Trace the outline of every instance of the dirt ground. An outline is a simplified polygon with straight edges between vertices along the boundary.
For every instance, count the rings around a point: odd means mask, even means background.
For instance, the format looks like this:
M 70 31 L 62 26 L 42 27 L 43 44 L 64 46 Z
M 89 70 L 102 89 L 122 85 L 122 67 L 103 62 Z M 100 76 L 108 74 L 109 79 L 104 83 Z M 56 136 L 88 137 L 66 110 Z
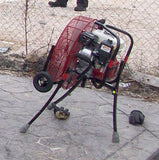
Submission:
M 121 81 L 119 85 L 119 90 L 118 94 L 121 95 L 125 95 L 130 96 L 134 98 L 138 98 L 143 100 L 144 101 L 150 102 L 154 102 L 158 104 L 159 102 L 159 88 L 154 87 L 139 83 L 139 82 L 134 81 L 130 79 L 121 79 Z M 90 83 L 92 82 L 88 82 L 86 87 L 94 89 L 97 89 Z M 111 93 L 110 90 L 104 87 L 101 89 L 99 89 L 103 91 L 110 92 L 111 95 Z
M 156 88 L 151 86 L 147 86 L 134 81 L 135 82 L 131 82 L 131 85 L 129 87 L 125 88 L 120 87 L 120 94 L 123 95 L 129 95 L 136 98 L 143 99 L 144 101 L 153 102 L 159 103 L 159 88 Z

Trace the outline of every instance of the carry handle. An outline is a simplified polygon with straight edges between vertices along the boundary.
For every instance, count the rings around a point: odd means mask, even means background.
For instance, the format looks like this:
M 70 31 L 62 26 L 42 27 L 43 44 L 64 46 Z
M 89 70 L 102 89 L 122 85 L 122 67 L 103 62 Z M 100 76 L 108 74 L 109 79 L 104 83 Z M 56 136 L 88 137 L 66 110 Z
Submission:
M 130 44 L 125 57 L 124 60 L 125 65 L 127 61 L 133 47 L 134 41 L 132 37 L 129 33 L 125 31 L 110 25 L 107 25 L 105 26 L 111 29 L 116 30 L 118 32 L 122 33 L 127 36 L 130 40 Z
M 110 25 L 105 25 L 99 21 L 95 21 L 95 25 L 96 24 L 100 26 L 110 33 L 112 35 L 117 39 L 117 46 L 115 51 L 114 54 L 113 54 L 111 59 L 113 60 L 115 59 L 120 47 L 120 39 L 115 33 L 110 30 L 111 29 L 121 33 L 127 36 L 130 40 L 130 44 L 124 59 L 124 61 L 125 65 L 127 61 L 133 47 L 134 42 L 132 37 L 129 33 L 125 31 Z

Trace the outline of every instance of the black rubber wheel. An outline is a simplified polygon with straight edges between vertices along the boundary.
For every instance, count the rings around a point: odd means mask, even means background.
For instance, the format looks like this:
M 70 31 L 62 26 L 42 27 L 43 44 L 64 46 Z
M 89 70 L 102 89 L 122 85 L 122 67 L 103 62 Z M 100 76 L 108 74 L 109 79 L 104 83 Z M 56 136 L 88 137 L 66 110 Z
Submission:
M 47 92 L 52 88 L 53 84 L 51 76 L 46 72 L 42 71 L 43 72 L 40 72 L 37 74 L 36 75 L 33 79 L 33 84 L 36 89 L 40 92 Z

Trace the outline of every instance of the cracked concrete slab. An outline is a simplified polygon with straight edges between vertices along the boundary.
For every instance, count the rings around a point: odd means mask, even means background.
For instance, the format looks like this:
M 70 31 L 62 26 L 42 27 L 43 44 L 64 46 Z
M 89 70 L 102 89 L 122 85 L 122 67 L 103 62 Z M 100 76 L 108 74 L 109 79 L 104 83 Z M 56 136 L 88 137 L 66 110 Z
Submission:
M 118 101 L 118 129 L 120 137 L 120 143 L 116 144 L 112 143 L 112 105 L 113 97 L 110 93 L 84 88 L 78 88 L 69 96 L 63 101 L 59 103 L 58 107 L 64 107 L 69 109 L 71 113 L 69 119 L 62 121 L 55 118 L 52 109 L 51 111 L 46 109 L 40 117 L 32 124 L 27 133 L 23 134 L 18 131 L 25 124 L 40 110 L 51 94 L 53 90 L 47 93 L 40 93 L 34 89 L 31 78 L 19 77 L 8 75 L 0 75 L 0 99 L 1 103 L 0 110 L 0 117 L 1 121 L 0 130 L 0 160 L 33 160 L 37 159 L 42 160 L 112 160 L 116 159 L 119 160 L 133 160 L 146 159 L 159 148 L 158 115 L 158 104 L 154 103 L 143 102 L 141 100 L 125 96 L 119 96 Z M 140 109 L 145 115 L 145 122 L 143 126 L 134 126 L 129 124 L 128 119 L 130 112 L 135 109 Z M 58 94 L 58 96 L 63 94 L 65 90 L 61 90 Z

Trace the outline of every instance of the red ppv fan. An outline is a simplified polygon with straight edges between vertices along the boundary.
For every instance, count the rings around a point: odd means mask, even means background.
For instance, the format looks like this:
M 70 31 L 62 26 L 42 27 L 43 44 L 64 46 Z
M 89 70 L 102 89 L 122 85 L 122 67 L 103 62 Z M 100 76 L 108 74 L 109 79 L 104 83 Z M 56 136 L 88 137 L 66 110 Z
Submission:
M 55 46 L 52 47 L 48 56 L 42 72 L 38 73 L 33 80 L 34 87 L 41 92 L 47 92 L 51 89 L 54 84 L 56 87 L 49 99 L 41 109 L 26 125 L 21 128 L 21 132 L 25 133 L 30 126 L 40 115 L 49 105 L 49 109 L 56 105 L 65 98 L 81 83 L 81 86 L 84 87 L 87 79 L 89 79 L 96 88 L 100 88 L 105 86 L 111 90 L 114 97 L 113 110 L 113 131 L 114 129 L 112 140 L 114 142 L 119 142 L 119 138 L 117 130 L 117 118 L 116 114 L 117 106 L 117 98 L 120 78 L 123 70 L 130 54 L 133 46 L 133 39 L 131 35 L 127 32 L 113 26 L 106 25 L 104 19 L 98 20 L 82 16 L 79 16 L 72 19 L 67 25 L 64 29 L 59 38 Z M 118 32 L 129 38 L 129 45 L 127 49 L 126 53 L 122 53 L 123 51 L 124 41 L 118 36 Z M 52 100 L 55 96 L 61 87 L 67 90 L 62 96 L 55 101 L 51 103 Z M 118 59 L 116 55 L 124 54 L 124 58 Z

